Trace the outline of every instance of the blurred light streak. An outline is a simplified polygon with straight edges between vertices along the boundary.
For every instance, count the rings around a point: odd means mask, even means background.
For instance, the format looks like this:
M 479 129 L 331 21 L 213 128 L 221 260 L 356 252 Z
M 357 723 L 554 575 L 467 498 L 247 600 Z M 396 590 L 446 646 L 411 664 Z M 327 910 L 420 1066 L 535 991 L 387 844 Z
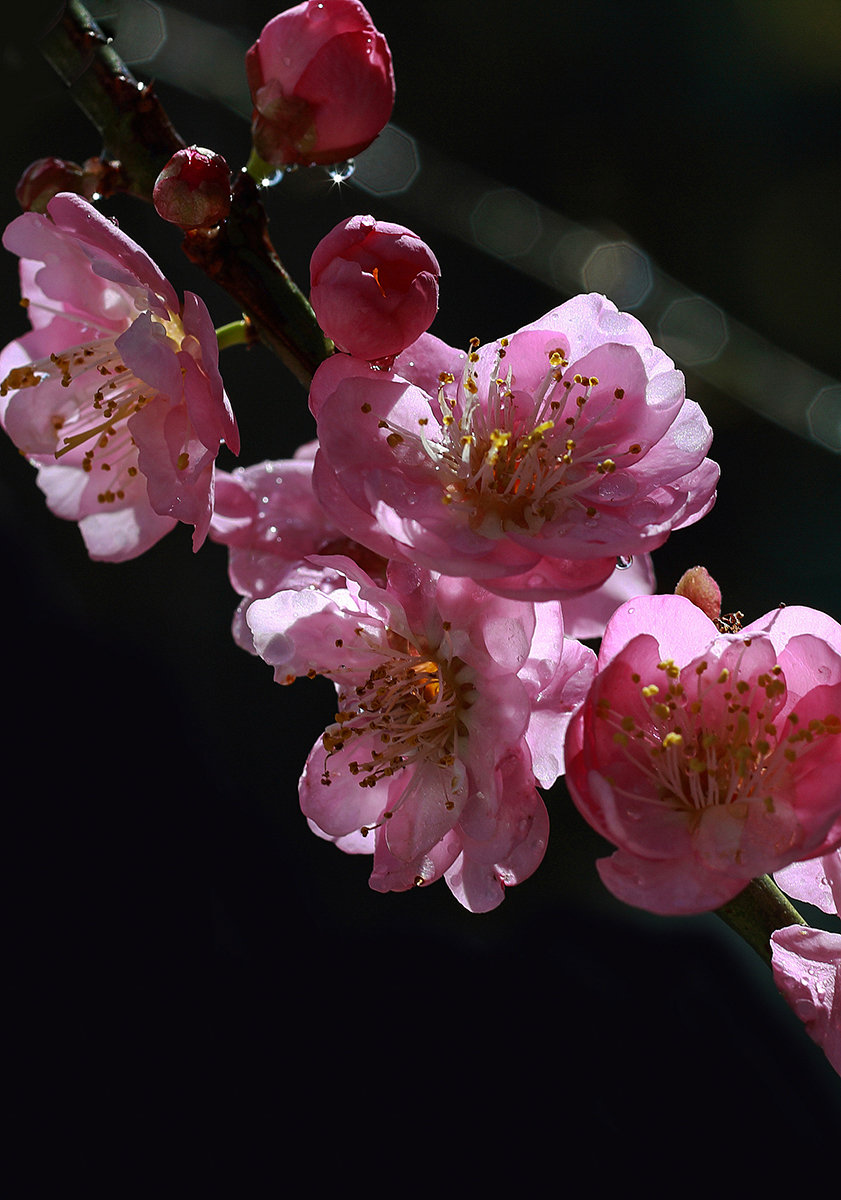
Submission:
M 87 0 L 86 8 L 95 21 L 107 29 L 111 34 L 116 51 L 127 65 L 141 63 L 152 58 L 163 49 L 166 41 L 166 25 L 161 6 L 151 0 Z
M 623 309 L 633 311 L 679 366 L 718 391 L 807 441 L 841 454 L 841 382 L 777 346 L 728 314 L 717 303 L 680 283 L 658 267 L 644 249 L 622 230 L 601 232 L 568 219 L 524 193 L 446 157 L 391 123 L 370 148 L 357 157 L 349 186 L 374 197 L 396 198 L 401 219 L 424 235 L 430 227 L 508 263 L 514 269 L 568 297 L 583 291 L 600 291 Z M 242 61 L 250 42 L 165 4 L 153 5 L 147 0 L 101 0 L 101 7 L 135 5 L 158 9 L 164 16 L 166 35 L 147 67 L 159 78 L 201 97 L 215 100 L 250 120 L 251 106 Z M 122 54 L 117 36 L 114 47 Z

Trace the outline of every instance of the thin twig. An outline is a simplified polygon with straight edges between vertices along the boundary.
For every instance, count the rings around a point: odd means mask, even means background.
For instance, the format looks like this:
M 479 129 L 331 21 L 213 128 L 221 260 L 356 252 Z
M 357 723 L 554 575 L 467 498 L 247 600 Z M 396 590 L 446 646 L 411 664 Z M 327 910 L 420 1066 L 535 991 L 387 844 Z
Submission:
M 106 156 L 119 166 L 112 176 L 119 190 L 151 203 L 154 181 L 173 153 L 187 145 L 174 128 L 152 87 L 138 82 L 111 46 L 108 39 L 79 0 L 68 0 L 63 16 L 41 41 L 41 52 L 67 86 L 71 97 L 100 132 Z M 183 245 L 185 255 L 237 301 L 263 344 L 273 351 L 306 388 L 320 362 L 334 351 L 320 329 L 308 301 L 286 271 L 268 235 L 266 214 L 255 182 L 243 171 L 233 183 L 233 202 L 229 220 L 212 231 L 186 234 Z

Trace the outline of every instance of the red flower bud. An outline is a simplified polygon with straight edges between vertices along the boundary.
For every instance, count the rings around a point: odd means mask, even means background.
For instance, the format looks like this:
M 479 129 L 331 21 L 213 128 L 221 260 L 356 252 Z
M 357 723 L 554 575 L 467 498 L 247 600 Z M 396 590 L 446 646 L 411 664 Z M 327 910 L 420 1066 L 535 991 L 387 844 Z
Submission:
M 391 117 L 395 91 L 391 54 L 385 37 L 376 30 L 366 9 L 356 0 L 311 0 L 280 13 L 269 22 L 246 54 L 246 70 L 253 103 L 252 136 L 255 153 L 273 167 L 341 163 L 361 152 L 375 139 Z
M 401 226 L 376 220 L 370 216 L 355 216 L 337 225 L 317 246 L 311 258 L 311 303 L 322 330 L 341 350 L 371 362 L 395 357 L 428 329 L 437 312 L 440 267 L 432 251 L 416 234 Z
M 96 178 L 77 163 L 54 157 L 45 157 L 35 161 L 27 167 L 16 186 L 16 198 L 23 211 L 44 213 L 49 201 L 60 192 L 70 192 L 82 195 L 87 199 L 92 199 L 96 190 Z
M 159 175 L 153 187 L 153 202 L 160 217 L 186 230 L 213 228 L 228 217 L 231 205 L 230 171 L 224 158 L 215 152 L 195 146 L 176 151 Z

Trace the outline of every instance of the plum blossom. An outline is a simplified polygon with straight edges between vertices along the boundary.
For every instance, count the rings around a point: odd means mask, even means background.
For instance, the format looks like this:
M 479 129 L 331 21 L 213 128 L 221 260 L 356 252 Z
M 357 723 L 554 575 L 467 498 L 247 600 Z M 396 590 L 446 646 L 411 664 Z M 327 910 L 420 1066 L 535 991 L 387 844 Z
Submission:
M 317 442 L 310 442 L 300 447 L 291 459 L 266 461 L 226 472 L 217 469 L 215 504 L 209 531 L 210 539 L 228 546 L 228 571 L 231 584 L 241 598 L 233 619 L 233 635 L 236 643 L 253 654 L 253 641 L 244 615 L 251 601 L 285 589 L 318 588 L 327 592 L 346 583 L 335 556 L 346 556 L 364 568 L 373 581 L 384 583 L 386 562 L 374 551 L 353 542 L 334 526 L 312 490 L 312 471 Z
M 463 907 L 485 912 L 501 903 L 505 888 L 530 877 L 543 858 L 548 832 L 548 813 L 536 785 L 548 788 L 562 770 L 563 730 L 593 676 L 594 652 L 564 637 L 561 607 L 557 602 L 532 605 L 495 596 L 469 580 L 439 576 L 398 560 L 389 565 L 386 586 L 380 586 L 350 559 L 329 559 L 345 576 L 344 588 L 285 590 L 252 603 L 246 613 L 257 652 L 272 666 L 276 681 L 289 684 L 298 676 L 320 674 L 334 681 L 338 700 L 335 719 L 310 752 L 300 782 L 300 804 L 314 832 L 350 853 L 373 853 L 371 885 L 376 891 L 403 891 L 443 877 Z
M 320 445 L 315 471 L 315 488 L 344 532 L 362 542 L 375 533 L 391 538 L 393 551 L 433 571 L 474 578 L 496 593 L 533 600 L 573 596 L 601 586 L 613 573 L 618 556 L 643 555 L 664 544 L 671 531 L 696 522 L 714 503 L 719 469 L 706 455 L 712 431 L 698 405 L 685 397 L 683 376 L 634 317 L 620 312 L 604 296 L 578 295 L 509 337 L 459 353 L 428 333 L 399 355 L 391 370 L 377 370 L 344 355 L 333 356 L 318 367 L 309 393 Z
M 567 782 L 572 799 L 586 820 L 619 849 L 596 864 L 604 884 L 622 901 L 662 914 L 698 913 L 718 908 L 738 894 L 752 878 L 828 852 L 841 841 L 841 794 L 837 784 L 841 756 L 841 626 L 824 614 L 805 607 L 780 607 L 735 633 L 723 633 L 699 608 L 683 596 L 641 596 L 621 606 L 608 623 L 600 649 L 596 679 L 568 727 L 565 750 Z
M 313 253 L 310 266 L 311 288 L 310 301 L 321 328 L 340 350 L 366 360 L 391 365 L 395 357 L 426 332 L 437 314 L 440 267 L 432 251 L 419 236 L 403 226 L 376 220 L 371 216 L 358 215 L 341 222 L 322 239 Z
M 280 12 L 266 24 L 246 55 L 246 74 L 253 104 L 252 137 L 256 153 L 265 163 L 280 166 L 340 163 L 361 152 L 378 136 L 390 118 L 394 103 L 395 87 L 391 54 L 385 37 L 376 29 L 366 8 L 356 0 L 310 0 Z
M 37 470 L 37 481 L 55 515 L 77 521 L 91 558 L 114 561 L 132 558 L 149 548 L 180 521 L 194 525 L 193 548 L 198 549 L 206 537 L 213 505 L 215 459 L 223 441 L 237 454 L 240 436 L 218 371 L 218 347 L 213 324 L 203 301 L 188 291 L 181 304 L 168 280 L 143 250 L 80 196 L 62 193 L 49 202 L 47 214 L 27 212 L 10 223 L 2 239 L 7 249 L 20 256 L 21 289 L 33 329 L 5 347 L 0 357 L 0 424 Z
M 823 1049 L 833 1068 L 841 1075 L 841 934 L 801 925 L 792 925 L 775 931 L 771 937 L 772 967 L 775 982 L 790 1007 L 803 1022 L 807 1032 Z M 775 873 L 775 882 L 793 898 L 815 905 L 826 913 L 838 915 L 841 910 L 841 848 L 832 853 L 790 865 Z

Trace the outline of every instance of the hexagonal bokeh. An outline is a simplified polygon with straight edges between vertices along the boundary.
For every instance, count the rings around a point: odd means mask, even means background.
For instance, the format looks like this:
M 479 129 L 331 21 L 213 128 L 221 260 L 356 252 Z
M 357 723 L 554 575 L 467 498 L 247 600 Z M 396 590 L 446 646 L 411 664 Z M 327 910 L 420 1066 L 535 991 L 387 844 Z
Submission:
M 511 188 L 500 188 L 485 193 L 477 203 L 470 216 L 470 224 L 475 242 L 489 252 L 503 258 L 515 258 L 529 252 L 542 233 L 542 221 L 537 204 L 522 192 Z
M 105 26 L 112 35 L 115 49 L 125 63 L 131 65 L 150 59 L 163 47 L 167 37 L 165 17 L 160 7 L 151 0 L 98 0 L 91 0 L 86 7 L 95 21 Z
M 812 437 L 818 442 L 835 452 L 841 452 L 841 383 L 821 388 L 812 400 L 807 410 L 806 417 Z
M 390 123 L 368 148 L 356 158 L 353 179 L 354 185 L 375 196 L 394 196 L 405 192 L 411 187 L 421 168 L 417 144 L 414 138 Z
M 586 290 L 604 294 L 621 309 L 631 309 L 642 303 L 651 291 L 653 280 L 651 265 L 647 255 L 636 247 L 624 241 L 602 243 L 590 254 L 582 269 L 582 278 Z
M 723 351 L 729 339 L 729 335 L 726 316 L 717 305 L 701 296 L 689 296 L 672 301 L 665 310 L 658 323 L 658 343 L 677 362 L 692 366 L 715 361 Z

